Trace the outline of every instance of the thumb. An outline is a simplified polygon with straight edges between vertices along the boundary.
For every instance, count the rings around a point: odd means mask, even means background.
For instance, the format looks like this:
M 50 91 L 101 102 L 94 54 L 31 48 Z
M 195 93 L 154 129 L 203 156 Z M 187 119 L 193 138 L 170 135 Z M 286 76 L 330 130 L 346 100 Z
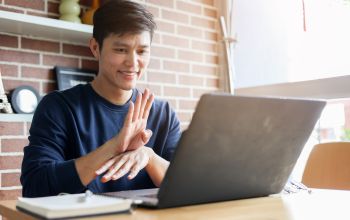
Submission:
M 146 129 L 148 130 L 143 131 L 141 137 L 144 144 L 147 144 L 151 137 L 153 133 L 150 129 Z

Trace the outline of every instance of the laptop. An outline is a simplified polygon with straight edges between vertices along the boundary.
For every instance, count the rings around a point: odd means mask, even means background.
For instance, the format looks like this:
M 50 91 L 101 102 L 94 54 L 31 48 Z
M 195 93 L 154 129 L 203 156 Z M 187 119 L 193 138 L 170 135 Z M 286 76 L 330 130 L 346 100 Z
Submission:
M 325 101 L 283 98 L 235 96 L 226 94 L 206 94 L 201 97 L 188 129 L 183 133 L 163 181 L 159 189 L 146 189 L 106 193 L 107 195 L 133 199 L 137 204 L 150 207 L 165 208 L 247 198 L 260 197 L 281 192 L 291 172 L 325 105 Z

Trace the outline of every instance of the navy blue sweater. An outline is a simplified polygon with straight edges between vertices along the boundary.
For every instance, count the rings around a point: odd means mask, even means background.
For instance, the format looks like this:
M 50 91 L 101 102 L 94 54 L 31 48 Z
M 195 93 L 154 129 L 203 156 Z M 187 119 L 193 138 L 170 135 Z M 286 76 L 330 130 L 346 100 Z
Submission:
M 74 164 L 75 159 L 87 154 L 103 144 L 117 134 L 122 127 L 130 102 L 120 106 L 112 104 L 95 92 L 90 84 L 85 85 L 79 85 L 62 92 L 56 91 L 49 94 L 42 99 L 35 112 L 30 130 L 29 145 L 24 148 L 24 157 L 22 165 L 21 181 L 23 188 L 23 197 L 34 197 L 56 195 L 62 192 L 69 193 L 81 193 L 87 188 L 93 192 L 107 192 L 123 190 L 151 188 L 155 187 L 147 173 L 143 170 L 132 180 L 128 180 L 126 175 L 118 180 L 105 183 L 99 182 L 102 175 L 94 179 L 86 188 L 81 182 Z M 171 158 L 180 136 L 180 124 L 174 112 L 167 102 L 155 99 L 151 109 L 147 124 L 147 128 L 152 130 L 153 134 L 147 146 L 153 148 L 154 152 L 167 160 Z M 138 91 L 134 88 L 131 100 L 135 102 Z

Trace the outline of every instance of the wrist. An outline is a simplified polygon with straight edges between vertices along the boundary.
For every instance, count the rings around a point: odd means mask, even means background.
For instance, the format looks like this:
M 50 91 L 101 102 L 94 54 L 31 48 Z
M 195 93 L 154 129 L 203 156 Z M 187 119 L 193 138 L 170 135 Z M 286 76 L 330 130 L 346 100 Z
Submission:
M 105 149 L 105 154 L 109 156 L 109 158 L 113 157 L 123 152 L 120 151 L 121 147 L 121 142 L 118 137 L 119 136 L 114 136 L 114 137 L 110 139 L 110 140 L 106 142 Z
M 147 167 L 152 166 L 152 165 L 154 161 L 154 159 L 156 155 L 152 148 L 144 146 L 144 150 L 145 149 L 149 159 L 148 162 Z

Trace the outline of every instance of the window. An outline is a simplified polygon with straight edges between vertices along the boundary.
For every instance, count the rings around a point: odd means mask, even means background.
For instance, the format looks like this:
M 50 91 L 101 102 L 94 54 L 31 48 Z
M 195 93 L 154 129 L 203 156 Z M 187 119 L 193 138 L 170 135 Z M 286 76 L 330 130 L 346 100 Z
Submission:
M 232 26 L 233 31 L 232 35 L 237 36 L 237 42 L 234 47 L 234 67 L 236 71 L 235 82 L 235 94 L 239 95 L 300 97 L 301 98 L 320 98 L 328 100 L 328 104 L 307 143 L 301 155 L 293 173 L 293 178 L 300 180 L 308 156 L 314 145 L 321 142 L 350 140 L 350 63 L 348 59 L 350 55 L 350 0 L 305 0 L 301 1 L 273 0 L 260 1 L 252 0 L 238 0 L 233 3 L 234 12 Z

